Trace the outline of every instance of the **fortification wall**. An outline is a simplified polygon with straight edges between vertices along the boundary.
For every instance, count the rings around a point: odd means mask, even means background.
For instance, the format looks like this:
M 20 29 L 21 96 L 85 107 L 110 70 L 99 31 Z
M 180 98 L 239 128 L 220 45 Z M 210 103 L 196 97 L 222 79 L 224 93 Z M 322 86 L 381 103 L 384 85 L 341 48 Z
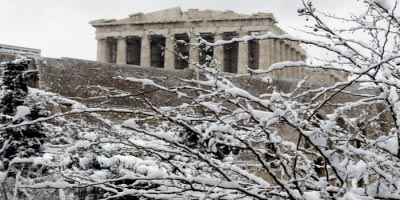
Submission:
M 66 58 L 58 59 L 44 58 L 38 61 L 38 68 L 41 74 L 40 83 L 40 88 L 69 97 L 74 97 L 88 104 L 99 104 L 111 106 L 113 105 L 135 107 L 142 107 L 142 97 L 150 98 L 153 102 L 159 102 L 159 105 L 176 105 L 177 101 L 175 95 L 164 92 L 154 92 L 155 88 L 144 88 L 142 84 L 134 83 L 124 80 L 122 80 L 118 77 L 130 77 L 151 79 L 167 87 L 178 86 L 182 84 L 178 79 L 191 79 L 193 75 L 193 71 L 189 70 L 174 70 L 146 68 L 130 65 L 122 65 L 108 64 L 90 61 Z M 110 98 L 110 97 L 121 93 L 128 92 L 132 94 L 131 96 Z M 140 95 L 139 92 L 144 92 L 144 95 Z
M 144 87 L 140 84 L 134 83 L 119 79 L 118 77 L 126 77 L 145 78 L 150 79 L 161 85 L 168 87 L 174 87 L 183 85 L 182 79 L 192 79 L 196 77 L 195 70 L 191 69 L 179 70 L 143 67 L 131 65 L 121 65 L 82 60 L 69 58 L 56 59 L 52 58 L 43 58 L 36 61 L 41 75 L 40 88 L 69 97 L 73 97 L 90 104 L 115 105 L 121 106 L 138 107 L 142 106 L 142 99 L 143 95 L 139 95 L 140 92 L 145 92 L 144 97 L 148 98 L 162 106 L 175 105 L 182 103 L 185 99 L 177 99 L 176 94 L 172 94 L 165 92 L 155 92 L 154 88 Z M 235 74 L 225 74 L 239 87 L 248 91 L 253 94 L 258 95 L 269 92 L 274 88 L 287 92 L 292 91 L 296 88 L 299 79 L 287 79 L 271 76 L 272 83 L 265 82 L 265 77 L 257 76 L 239 76 Z M 316 88 L 324 85 L 331 84 L 337 80 L 327 72 L 310 72 L 310 74 L 315 73 L 316 75 L 310 76 L 305 88 Z M 128 97 L 108 98 L 122 91 L 134 94 Z M 322 74 L 325 78 L 321 78 Z
M 32 67 L 37 67 L 41 73 L 40 88 L 69 97 L 73 97 L 90 104 L 96 104 L 126 106 L 142 106 L 142 95 L 116 98 L 109 99 L 108 97 L 123 91 L 134 94 L 139 94 L 139 92 L 147 92 L 144 96 L 161 105 L 177 105 L 184 100 L 178 99 L 175 94 L 169 94 L 165 92 L 151 92 L 155 89 L 144 87 L 140 84 L 128 82 L 117 78 L 118 77 L 130 77 L 151 79 L 160 84 L 169 87 L 175 87 L 183 84 L 182 79 L 192 79 L 196 76 L 195 70 L 191 69 L 179 70 L 143 67 L 131 65 L 121 65 L 69 58 L 63 58 L 59 59 L 51 58 L 39 58 L 34 61 Z M 307 86 L 304 88 L 316 88 L 325 85 L 329 85 L 344 78 L 344 76 L 335 72 L 324 70 L 317 71 L 308 69 L 290 68 L 258 76 L 246 76 L 234 74 L 225 74 L 239 87 L 257 95 L 269 92 L 274 88 L 287 92 L 294 90 L 299 80 L 306 76 L 308 77 L 306 82 Z M 0 62 L 14 60 L 16 55 L 6 54 L 0 54 Z M 302 75 L 295 78 L 286 78 L 285 75 L 290 73 Z M 270 76 L 272 81 L 271 83 L 264 82 L 266 76 Z M 95 98 L 93 97 L 103 96 L 103 98 Z

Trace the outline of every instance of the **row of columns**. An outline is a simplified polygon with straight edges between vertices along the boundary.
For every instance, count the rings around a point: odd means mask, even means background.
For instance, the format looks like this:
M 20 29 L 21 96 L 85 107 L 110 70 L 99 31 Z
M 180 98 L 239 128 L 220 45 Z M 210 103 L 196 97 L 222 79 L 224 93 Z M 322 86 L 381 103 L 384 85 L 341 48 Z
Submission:
M 258 42 L 259 47 L 258 58 L 258 65 L 260 69 L 268 69 L 270 65 L 274 63 L 288 60 L 289 61 L 295 61 L 306 60 L 305 56 L 294 48 L 297 44 L 283 40 L 273 39 L 269 39 L 267 40 L 262 40 Z M 114 62 L 118 64 L 127 64 L 127 46 L 126 37 L 119 37 L 117 38 L 112 38 L 116 44 L 116 47 L 110 44 L 109 39 L 98 39 L 98 45 L 97 60 L 101 62 Z M 237 73 L 242 74 L 247 73 L 247 69 L 249 63 L 249 54 L 248 43 L 238 42 L 237 63 Z M 175 44 L 174 36 L 165 36 L 165 48 L 168 49 L 164 51 L 164 68 L 175 69 L 175 56 L 174 52 Z M 141 36 L 140 65 L 144 67 L 151 66 L 151 50 L 150 39 L 148 35 Z M 214 57 L 220 61 L 222 71 L 224 68 L 224 45 L 214 46 Z M 196 62 L 199 62 L 199 50 L 196 48 L 189 48 L 189 59 Z M 214 41 L 223 40 L 224 36 L 223 32 L 218 34 L 214 34 Z M 196 43 L 196 36 L 191 35 L 190 40 L 191 43 Z M 239 37 L 249 34 L 247 33 L 239 33 Z M 111 55 L 115 55 L 114 59 Z M 114 53 L 111 51 L 117 51 Z M 285 76 L 283 73 L 281 76 Z

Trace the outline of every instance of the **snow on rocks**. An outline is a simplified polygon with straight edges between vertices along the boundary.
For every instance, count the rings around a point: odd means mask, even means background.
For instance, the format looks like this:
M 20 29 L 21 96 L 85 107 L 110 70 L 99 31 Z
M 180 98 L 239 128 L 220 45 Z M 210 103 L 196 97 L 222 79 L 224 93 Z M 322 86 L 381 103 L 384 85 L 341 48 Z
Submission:
M 129 119 L 125 121 L 122 123 L 122 126 L 128 128 L 133 128 L 131 129 L 136 128 L 136 121 L 133 119 Z
M 19 106 L 15 109 L 17 110 L 15 116 L 14 114 L 13 120 L 18 120 L 16 119 L 24 118 L 31 113 L 30 108 L 26 106 Z

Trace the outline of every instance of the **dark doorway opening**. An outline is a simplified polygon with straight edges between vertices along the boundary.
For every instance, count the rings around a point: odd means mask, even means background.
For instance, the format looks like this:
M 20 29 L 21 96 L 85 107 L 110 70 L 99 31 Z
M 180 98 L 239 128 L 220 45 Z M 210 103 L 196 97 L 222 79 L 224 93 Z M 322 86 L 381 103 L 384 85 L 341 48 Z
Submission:
M 189 36 L 186 34 L 176 34 L 175 37 L 175 53 L 176 51 L 175 58 L 175 68 L 178 69 L 183 69 L 188 68 L 189 64 L 188 62 L 189 52 L 189 45 L 188 47 L 189 40 Z
M 248 67 L 252 69 L 259 69 L 259 53 L 260 49 L 259 40 L 252 40 L 248 41 Z M 269 51 L 269 49 L 263 49 L 263 51 Z
M 151 60 L 151 66 L 154 67 L 160 68 L 164 68 L 164 59 L 165 37 L 161 35 L 152 35 L 150 38 L 150 42 Z
M 208 62 L 207 58 L 212 58 L 214 54 L 214 49 L 212 46 L 208 46 L 203 44 L 199 46 L 199 64 L 203 65 Z M 214 42 L 214 38 L 212 34 L 210 33 L 202 33 L 204 34 L 200 34 L 200 37 L 208 42 Z
M 127 64 L 138 65 L 140 65 L 141 49 L 141 38 L 136 36 L 130 36 L 126 38 L 127 50 Z
M 109 50 L 108 54 L 108 58 L 107 59 L 109 63 L 116 63 L 117 51 L 117 39 L 115 38 L 110 37 L 106 39 L 107 43 L 107 47 Z
M 234 43 L 226 44 L 224 46 L 224 72 L 235 73 L 237 73 L 238 55 L 238 42 L 232 42 Z M 223 39 L 226 40 L 230 40 L 233 38 L 238 37 L 238 34 L 235 32 L 226 32 L 225 34 L 224 32 Z

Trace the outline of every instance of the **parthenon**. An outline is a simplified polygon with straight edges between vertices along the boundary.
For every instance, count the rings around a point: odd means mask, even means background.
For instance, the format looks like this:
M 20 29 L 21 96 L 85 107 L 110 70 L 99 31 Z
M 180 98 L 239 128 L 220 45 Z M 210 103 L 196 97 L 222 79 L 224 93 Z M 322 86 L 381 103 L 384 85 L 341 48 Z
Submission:
M 295 42 L 274 39 L 266 40 L 252 40 L 246 43 L 240 43 L 236 42 L 210 48 L 193 48 L 185 43 L 197 43 L 198 36 L 210 42 L 221 40 L 227 40 L 237 37 L 254 34 L 263 34 L 270 32 L 277 34 L 285 34 L 276 24 L 276 20 L 272 14 L 259 12 L 251 15 L 239 14 L 232 11 L 221 11 L 190 9 L 184 12 L 178 7 L 145 14 L 141 13 L 130 14 L 128 18 L 118 20 L 114 19 L 103 19 L 91 21 L 91 25 L 96 28 L 96 38 L 98 43 L 97 52 L 97 60 L 101 62 L 138 65 L 145 67 L 152 67 L 172 69 L 182 69 L 190 67 L 186 58 L 204 65 L 208 58 L 213 57 L 219 60 L 222 72 L 245 74 L 248 68 L 255 69 L 266 69 L 273 63 L 286 60 L 295 61 L 306 60 L 306 52 Z M 186 41 L 181 43 L 175 41 Z

